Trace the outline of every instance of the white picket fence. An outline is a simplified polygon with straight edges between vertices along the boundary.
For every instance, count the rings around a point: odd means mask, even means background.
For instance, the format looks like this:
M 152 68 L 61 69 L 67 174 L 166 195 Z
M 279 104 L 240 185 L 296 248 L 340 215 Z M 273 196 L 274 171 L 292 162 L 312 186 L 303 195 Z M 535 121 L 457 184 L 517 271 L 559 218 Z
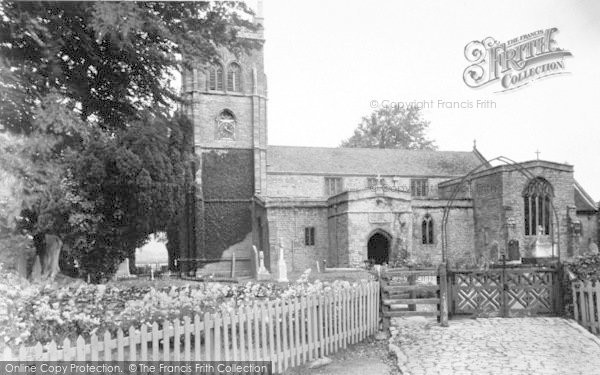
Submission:
M 28 361 L 36 360 L 45 361 L 75 360 L 80 361 L 243 361 L 271 361 L 274 371 L 280 373 L 288 367 L 293 367 L 334 352 L 360 341 L 378 331 L 379 313 L 379 283 L 375 281 L 361 283 L 358 287 L 323 295 L 255 303 L 253 307 L 241 308 L 230 313 L 205 314 L 172 321 L 164 321 L 160 327 L 157 323 L 130 328 L 127 337 L 120 329 L 115 337 L 106 331 L 101 340 L 94 334 L 87 340 L 80 336 L 73 344 L 68 338 L 59 347 L 54 341 L 45 347 L 40 343 L 32 347 L 22 347 L 14 355 L 8 347 L 1 356 L 3 361 L 13 360 Z
M 573 281 L 572 285 L 574 312 L 574 319 L 578 321 L 578 323 L 593 333 L 600 334 L 600 316 L 599 312 L 600 306 L 600 282 L 593 283 L 590 281 Z

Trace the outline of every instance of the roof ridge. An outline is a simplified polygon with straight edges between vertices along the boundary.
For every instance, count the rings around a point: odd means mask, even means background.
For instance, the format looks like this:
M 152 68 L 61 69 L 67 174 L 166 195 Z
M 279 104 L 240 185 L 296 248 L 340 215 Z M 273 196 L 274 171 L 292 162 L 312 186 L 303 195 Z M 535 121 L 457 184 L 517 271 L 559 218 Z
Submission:
M 397 151 L 420 152 L 443 153 L 461 153 L 465 154 L 473 152 L 471 151 L 445 150 L 412 149 L 392 148 L 363 147 L 339 147 L 317 146 L 306 146 L 284 145 L 269 145 L 266 147 L 289 148 L 317 149 L 336 150 L 369 150 L 392 151 Z
M 593 199 L 587 192 L 578 182 L 578 181 L 574 179 L 574 185 L 577 190 L 579 190 L 579 191 L 584 199 L 588 201 L 586 202 L 597 209 L 598 209 L 598 207 L 596 203 Z
M 482 162 L 470 151 L 444 151 L 366 148 L 315 147 L 299 146 L 279 146 L 271 145 L 267 147 L 268 172 L 289 172 L 315 174 L 336 174 L 359 175 L 373 174 L 407 176 L 458 176 L 466 173 Z

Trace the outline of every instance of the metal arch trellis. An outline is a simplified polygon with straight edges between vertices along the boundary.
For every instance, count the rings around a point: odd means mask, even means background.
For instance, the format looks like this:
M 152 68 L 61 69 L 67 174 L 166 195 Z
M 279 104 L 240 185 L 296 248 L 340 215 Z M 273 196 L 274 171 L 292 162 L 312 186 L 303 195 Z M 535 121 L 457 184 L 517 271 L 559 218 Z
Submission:
M 448 200 L 444 209 L 442 224 L 442 256 L 443 262 L 447 263 L 448 240 L 447 239 L 447 223 L 450 211 L 450 207 L 455 200 L 460 188 L 466 180 L 469 180 L 471 176 L 479 171 L 484 167 L 488 167 L 492 161 L 499 161 L 509 166 L 514 168 L 530 180 L 534 179 L 536 176 L 526 169 L 520 164 L 509 158 L 504 156 L 498 156 L 498 157 L 485 161 L 461 178 L 460 182 L 454 188 L 451 196 Z M 556 241 L 558 257 L 560 262 L 560 222 L 553 202 L 551 199 L 550 204 L 556 224 Z M 554 244 L 555 227 L 552 224 L 552 239 Z

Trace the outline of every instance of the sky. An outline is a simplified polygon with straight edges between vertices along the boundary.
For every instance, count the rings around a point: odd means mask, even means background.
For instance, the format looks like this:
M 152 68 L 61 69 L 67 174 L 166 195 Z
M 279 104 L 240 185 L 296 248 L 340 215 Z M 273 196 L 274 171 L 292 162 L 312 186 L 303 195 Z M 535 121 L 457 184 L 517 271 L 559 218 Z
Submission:
M 538 149 L 540 159 L 574 165 L 575 177 L 596 202 L 600 199 L 600 106 L 596 103 L 600 89 L 600 0 L 576 1 L 414 1 L 264 0 L 265 32 L 265 68 L 268 79 L 268 132 L 270 145 L 326 146 L 337 147 L 343 139 L 349 138 L 361 119 L 382 103 L 399 102 L 434 102 L 422 112 L 431 123 L 427 134 L 441 150 L 470 151 L 476 139 L 478 149 L 488 160 L 501 155 L 519 161 L 536 159 Z M 464 56 L 464 48 L 470 41 L 493 37 L 501 43 L 539 29 L 558 28 L 554 36 L 557 46 L 574 54 L 563 62 L 568 73 L 536 81 L 520 89 L 499 93 L 499 84 L 475 89 L 468 87 L 463 80 L 463 72 L 470 64 Z M 477 100 L 494 102 L 489 108 L 476 108 Z M 461 108 L 453 102 L 471 102 L 475 108 Z

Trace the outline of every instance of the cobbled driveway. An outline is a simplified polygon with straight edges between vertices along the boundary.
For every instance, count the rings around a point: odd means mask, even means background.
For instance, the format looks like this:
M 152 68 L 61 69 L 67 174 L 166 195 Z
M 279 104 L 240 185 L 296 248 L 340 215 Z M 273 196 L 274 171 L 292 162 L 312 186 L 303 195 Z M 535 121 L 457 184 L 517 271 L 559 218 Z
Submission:
M 600 340 L 573 321 L 560 318 L 502 318 L 450 320 L 449 327 L 444 328 L 434 321 L 416 318 L 394 318 L 392 322 L 391 348 L 396 352 L 400 369 L 404 375 L 433 374 L 475 374 L 479 375 L 492 374 L 561 374 L 600 374 Z

